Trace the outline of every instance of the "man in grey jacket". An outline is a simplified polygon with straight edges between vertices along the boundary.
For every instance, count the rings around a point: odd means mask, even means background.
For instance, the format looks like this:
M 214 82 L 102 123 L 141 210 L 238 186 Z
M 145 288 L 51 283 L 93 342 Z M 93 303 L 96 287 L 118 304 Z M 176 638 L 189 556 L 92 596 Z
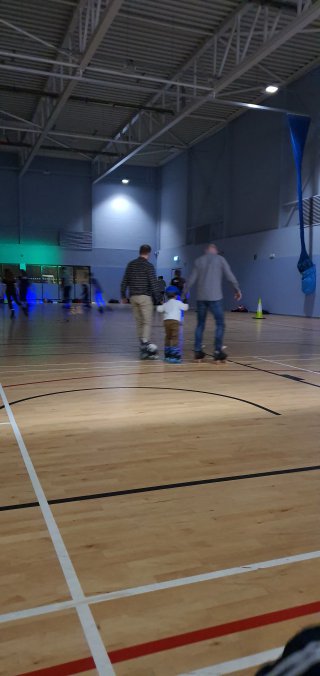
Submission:
M 197 281 L 197 315 L 198 321 L 195 336 L 195 358 L 199 360 L 204 358 L 205 354 L 202 349 L 202 342 L 208 309 L 215 318 L 216 325 L 214 355 L 215 361 L 221 361 L 225 360 L 227 356 L 223 349 L 223 337 L 225 328 L 223 303 L 222 282 L 224 276 L 230 281 L 234 288 L 235 292 L 235 299 L 240 300 L 242 296 L 238 282 L 225 258 L 219 255 L 217 248 L 212 242 L 207 246 L 205 254 L 196 260 L 194 266 L 191 276 L 187 284 L 189 290 Z

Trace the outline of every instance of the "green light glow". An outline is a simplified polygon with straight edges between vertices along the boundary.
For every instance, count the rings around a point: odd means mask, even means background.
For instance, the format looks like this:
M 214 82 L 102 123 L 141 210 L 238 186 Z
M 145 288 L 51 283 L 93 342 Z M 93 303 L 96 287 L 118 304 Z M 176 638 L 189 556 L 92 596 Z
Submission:
M 38 242 L 27 244 L 17 244 L 0 242 L 0 262 L 5 263 L 18 264 L 22 270 L 21 265 L 32 264 L 37 265 L 60 265 L 62 262 L 62 252 L 59 246 L 45 244 L 40 242 Z

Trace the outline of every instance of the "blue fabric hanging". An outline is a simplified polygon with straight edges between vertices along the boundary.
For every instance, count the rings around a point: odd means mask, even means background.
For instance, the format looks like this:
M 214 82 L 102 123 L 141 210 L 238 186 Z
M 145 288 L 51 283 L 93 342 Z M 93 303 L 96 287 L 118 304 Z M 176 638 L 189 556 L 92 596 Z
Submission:
M 304 294 L 309 295 L 315 292 L 316 286 L 316 268 L 308 254 L 305 246 L 303 208 L 302 193 L 302 163 L 305 145 L 310 123 L 310 118 L 305 116 L 291 115 L 287 115 L 293 152 L 296 167 L 297 177 L 297 186 L 299 213 L 300 230 L 301 252 L 297 266 L 302 278 L 302 290 Z

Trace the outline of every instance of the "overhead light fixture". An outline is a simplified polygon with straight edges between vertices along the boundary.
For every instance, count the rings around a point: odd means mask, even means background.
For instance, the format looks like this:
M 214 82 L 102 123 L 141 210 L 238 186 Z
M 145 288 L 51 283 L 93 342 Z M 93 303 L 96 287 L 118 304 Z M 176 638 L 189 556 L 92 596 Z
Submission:
M 279 88 L 277 86 L 273 85 L 270 85 L 265 88 L 266 93 L 273 94 L 277 92 Z
M 130 180 L 127 178 L 123 178 L 122 180 L 122 184 L 126 185 L 129 184 Z
M 173 258 L 174 263 L 175 262 L 178 262 L 180 260 L 179 256 L 175 255 Z

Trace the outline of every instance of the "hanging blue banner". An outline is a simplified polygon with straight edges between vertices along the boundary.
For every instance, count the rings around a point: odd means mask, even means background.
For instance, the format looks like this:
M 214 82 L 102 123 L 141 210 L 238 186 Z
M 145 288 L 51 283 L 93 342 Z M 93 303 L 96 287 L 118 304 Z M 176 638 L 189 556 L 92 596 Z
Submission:
M 298 269 L 302 276 L 302 291 L 307 295 L 314 293 L 316 286 L 316 268 L 309 256 L 306 250 L 304 232 L 303 204 L 302 187 L 302 164 L 305 144 L 310 124 L 310 118 L 305 116 L 291 115 L 287 115 L 293 152 L 296 167 L 297 177 L 297 186 L 300 228 L 301 254 L 297 265 Z

